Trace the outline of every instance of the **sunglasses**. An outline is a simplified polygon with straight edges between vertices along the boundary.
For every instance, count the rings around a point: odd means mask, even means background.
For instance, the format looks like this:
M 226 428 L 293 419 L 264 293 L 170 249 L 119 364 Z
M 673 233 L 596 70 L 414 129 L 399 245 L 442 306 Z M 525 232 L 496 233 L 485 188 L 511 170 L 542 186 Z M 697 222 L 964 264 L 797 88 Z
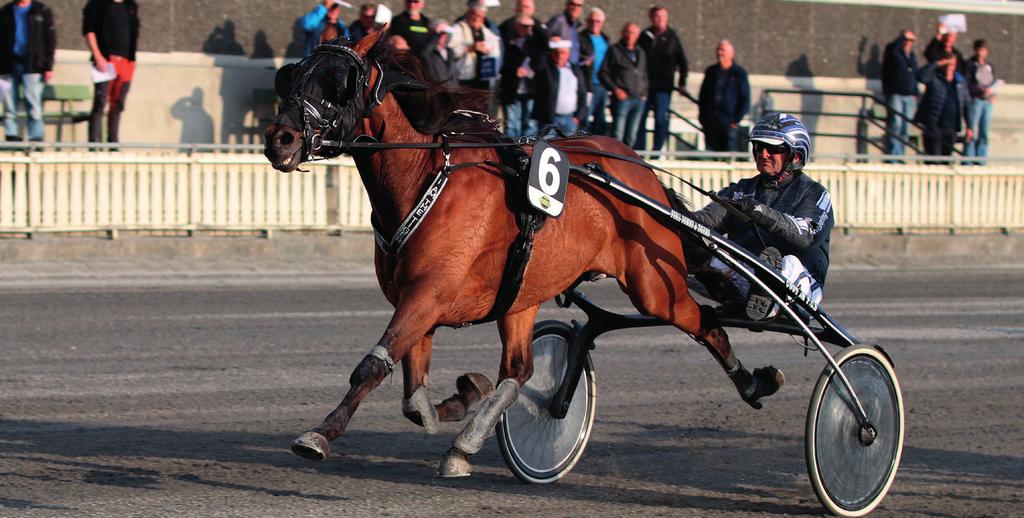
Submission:
M 755 154 L 760 154 L 761 152 L 766 150 L 770 154 L 782 154 L 786 152 L 788 148 L 784 144 L 775 145 L 771 145 L 761 142 L 753 142 L 753 149 Z

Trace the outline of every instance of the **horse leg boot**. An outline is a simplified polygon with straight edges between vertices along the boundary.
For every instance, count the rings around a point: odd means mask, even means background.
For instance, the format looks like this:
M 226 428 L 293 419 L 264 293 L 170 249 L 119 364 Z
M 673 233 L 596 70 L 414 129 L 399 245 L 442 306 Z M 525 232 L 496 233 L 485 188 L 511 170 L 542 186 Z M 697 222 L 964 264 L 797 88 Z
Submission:
M 515 402 L 518 396 L 520 387 L 518 382 L 514 379 L 503 379 L 492 394 L 480 402 L 477 412 L 460 433 L 454 440 L 444 459 L 437 469 L 436 474 L 442 477 L 462 477 L 469 476 L 471 471 L 469 457 L 479 452 L 487 438 L 493 435 L 495 426 L 502 413 Z
M 471 467 L 469 457 L 479 451 L 488 437 L 493 434 L 495 426 L 502 413 L 516 401 L 521 386 L 533 375 L 533 361 L 531 348 L 534 323 L 539 306 L 534 306 L 518 313 L 504 316 L 498 320 L 498 327 L 503 345 L 502 357 L 499 373 L 500 382 L 494 392 L 479 402 L 476 414 L 469 421 L 460 434 L 456 437 L 437 470 L 437 475 L 444 477 L 462 477 L 470 475 Z
M 319 426 L 302 434 L 293 441 L 290 448 L 293 453 L 304 458 L 317 461 L 326 459 L 330 454 L 330 442 L 343 434 L 352 415 L 359 404 L 372 389 L 378 386 L 383 379 L 393 370 L 394 363 L 383 346 L 376 344 L 355 369 L 350 377 L 350 388 L 337 408 L 323 420 Z
M 757 368 L 751 374 L 734 355 L 727 335 L 719 323 L 714 308 L 707 306 L 701 306 L 701 333 L 694 337 L 707 348 L 720 364 L 736 387 L 742 399 L 755 409 L 761 409 L 763 405 L 760 399 L 776 393 L 784 385 L 785 379 L 783 372 L 772 366 Z

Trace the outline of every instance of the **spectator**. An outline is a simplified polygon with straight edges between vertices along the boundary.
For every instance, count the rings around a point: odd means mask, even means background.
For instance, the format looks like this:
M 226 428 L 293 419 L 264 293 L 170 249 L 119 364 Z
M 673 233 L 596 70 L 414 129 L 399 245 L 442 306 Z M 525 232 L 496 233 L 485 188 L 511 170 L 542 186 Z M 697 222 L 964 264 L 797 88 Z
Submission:
M 747 73 L 743 67 L 735 63 L 735 51 L 729 39 L 721 39 L 716 48 L 717 64 L 709 66 L 706 71 L 699 95 L 699 119 L 704 131 L 707 149 L 713 151 L 736 151 L 738 146 L 737 134 L 739 123 L 750 109 L 750 88 Z
M 967 76 L 966 80 L 971 98 L 971 114 L 970 125 L 974 138 L 968 141 L 965 147 L 965 156 L 987 157 L 989 127 L 991 120 L 996 81 L 992 64 L 988 60 L 989 50 L 985 39 L 979 39 L 974 42 L 974 54 L 967 64 Z
M 474 0 L 466 0 L 467 7 L 475 3 L 480 3 L 485 8 L 498 6 L 500 2 L 496 0 L 486 0 L 482 1 Z M 489 30 L 500 37 L 499 27 L 485 15 L 483 23 Z M 465 13 L 456 18 L 453 23 L 457 24 L 465 19 Z
M 917 107 L 919 93 L 916 75 L 917 71 L 916 59 L 912 49 L 917 38 L 912 31 L 904 29 L 897 38 L 885 47 L 882 62 L 882 87 L 887 105 L 887 119 L 886 152 L 891 155 L 903 155 L 905 151 L 904 143 L 909 139 L 909 122 L 913 117 Z
M 655 6 L 648 11 L 651 25 L 640 37 L 639 46 L 645 51 L 648 65 L 649 88 L 646 107 L 644 113 L 654 112 L 655 125 L 652 150 L 660 151 L 668 137 L 668 114 L 671 103 L 671 93 L 675 88 L 675 73 L 679 70 L 678 91 L 684 94 L 688 72 L 688 64 L 682 43 L 675 31 L 668 26 L 669 18 L 667 7 Z M 634 144 L 634 149 L 644 149 L 646 144 L 646 127 L 642 122 Z
M 301 18 L 300 22 L 303 30 L 306 34 L 305 55 L 309 55 L 320 42 L 322 34 L 327 27 L 331 27 L 337 36 L 349 37 L 348 27 L 340 18 L 341 7 L 352 7 L 348 3 L 341 0 L 323 0 L 309 12 Z
M 608 134 L 608 127 L 606 113 L 608 102 L 608 92 L 600 82 L 598 74 L 610 45 L 610 41 L 603 31 L 603 25 L 605 21 L 605 12 L 595 6 L 588 14 L 585 27 L 579 36 L 580 45 L 581 67 L 587 80 L 588 96 L 588 107 L 586 120 L 580 122 L 591 134 L 604 135 Z
M 533 109 L 533 81 L 532 60 L 542 57 L 543 48 L 537 47 L 534 33 L 535 21 L 531 16 L 523 14 L 514 22 L 511 38 L 503 40 L 505 52 L 501 72 L 499 94 L 503 109 L 506 135 L 510 137 L 531 136 L 537 133 L 537 123 L 531 116 Z
M 499 37 L 484 25 L 484 21 L 487 11 L 482 0 L 470 0 L 463 21 L 456 23 L 449 44 L 449 49 L 457 63 L 457 78 L 460 85 L 488 90 L 492 88 L 492 81 L 496 78 L 498 71 L 498 61 L 501 57 L 501 47 Z
M 414 53 L 422 56 L 429 48 L 432 38 L 430 31 L 430 19 L 421 12 L 424 6 L 424 0 L 405 0 L 406 10 L 394 17 L 388 30 L 391 35 L 401 36 L 407 43 Z
M 547 34 L 548 38 L 557 36 L 563 41 L 570 41 L 572 45 L 570 56 L 570 62 L 574 64 L 578 64 L 580 60 L 579 32 L 582 28 L 582 24 L 580 20 L 584 4 L 584 0 L 567 0 L 565 4 L 565 8 L 563 12 L 556 15 L 549 20 L 547 24 Z
M 137 3 L 133 0 L 89 0 L 83 10 L 83 35 L 91 52 L 94 66 L 99 72 L 109 72 L 111 66 L 114 74 L 113 79 L 96 83 L 93 104 L 89 124 L 89 138 L 92 143 L 101 141 L 103 113 L 109 103 L 107 118 L 107 138 L 109 142 L 118 142 L 120 118 L 135 70 L 135 62 L 140 26 Z
M 360 5 L 359 17 L 349 25 L 349 38 L 353 41 L 358 41 L 368 35 L 376 32 L 381 29 L 382 24 L 376 23 L 375 19 L 377 11 L 376 5 L 367 3 Z
M 949 51 L 939 56 L 938 60 L 923 67 L 918 72 L 918 78 L 927 88 L 916 113 L 914 121 L 923 125 L 924 148 L 927 155 L 940 156 L 947 156 L 952 154 L 956 136 L 962 127 L 966 127 L 966 138 L 969 142 L 973 137 L 973 131 L 969 126 L 971 119 L 971 104 L 966 82 L 957 70 L 956 56 Z
M 539 57 L 535 60 L 534 97 L 533 117 L 541 128 L 553 124 L 565 132 L 572 133 L 577 131 L 587 109 L 586 100 L 585 77 L 579 65 L 571 63 L 570 59 L 572 42 L 554 37 L 549 43 L 551 50 L 546 57 Z
M 505 20 L 498 28 L 498 33 L 502 40 L 503 44 L 515 38 L 515 23 L 520 17 L 525 16 L 532 18 L 533 22 L 533 27 L 532 31 L 534 42 L 534 47 L 539 49 L 546 48 L 547 42 L 547 27 L 535 15 L 535 7 L 534 0 L 517 0 L 516 2 L 514 15 Z
M 449 41 L 451 36 L 452 28 L 445 19 L 437 19 L 432 22 L 430 29 L 434 35 L 433 42 L 423 57 L 429 68 L 432 77 L 437 81 L 453 86 L 457 84 L 455 77 L 455 63 L 448 48 Z
M 30 0 L 15 0 L 0 8 L 0 74 L 10 84 L 3 90 L 4 130 L 7 141 L 21 141 L 18 123 L 18 101 L 23 95 L 28 114 L 28 137 L 30 141 L 42 141 L 44 134 L 42 111 L 42 93 L 44 84 L 52 78 L 56 43 L 56 30 L 52 10 L 43 3 Z
M 928 63 L 933 63 L 940 59 L 945 52 L 953 53 L 957 59 L 958 67 L 957 71 L 962 75 L 966 75 L 966 61 L 961 53 L 955 46 L 958 36 L 957 31 L 946 31 L 944 24 L 939 24 L 938 30 L 945 31 L 941 34 L 937 34 L 925 49 L 924 56 Z
M 645 51 L 637 45 L 640 33 L 639 25 L 630 21 L 622 28 L 622 39 L 608 51 L 599 73 L 600 82 L 612 95 L 611 103 L 613 118 L 613 136 L 623 142 L 628 146 L 632 146 L 637 133 L 637 129 L 644 110 L 645 95 L 648 91 L 647 61 Z

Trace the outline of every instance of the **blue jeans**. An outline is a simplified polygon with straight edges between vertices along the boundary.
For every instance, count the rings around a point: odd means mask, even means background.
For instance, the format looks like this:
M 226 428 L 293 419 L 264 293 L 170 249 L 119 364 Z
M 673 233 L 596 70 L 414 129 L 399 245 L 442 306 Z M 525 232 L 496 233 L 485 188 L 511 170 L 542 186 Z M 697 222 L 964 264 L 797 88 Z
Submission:
M 582 122 L 590 133 L 596 135 L 607 135 L 608 131 L 608 122 L 606 116 L 608 101 L 608 91 L 600 83 L 592 85 L 590 104 L 588 108 L 588 121 Z
M 12 68 L 12 73 L 8 76 L 4 76 L 4 80 L 10 82 L 10 86 L 3 96 L 4 118 L 4 130 L 7 137 L 16 138 L 20 137 L 18 122 L 18 102 L 23 95 L 28 115 L 28 136 L 30 140 L 42 141 L 44 133 L 44 128 L 42 114 L 42 95 L 44 84 L 41 73 L 27 73 L 27 65 L 14 61 Z
M 892 94 L 887 97 L 887 121 L 886 150 L 889 155 L 905 155 L 905 146 L 903 142 L 909 138 L 909 121 L 913 118 L 917 108 L 917 98 L 912 95 L 902 95 Z M 900 118 L 897 113 L 904 116 Z
M 505 120 L 505 132 L 508 137 L 516 138 L 523 136 L 535 136 L 538 130 L 537 121 L 530 117 L 533 107 L 533 100 L 531 96 L 527 95 L 520 95 L 511 103 L 503 105 Z
M 554 119 L 553 124 L 566 133 L 571 134 L 576 132 L 578 128 L 578 124 L 573 119 L 573 114 L 567 115 L 556 115 Z
M 623 101 L 618 100 L 613 98 L 612 102 L 613 122 L 613 136 L 621 141 L 628 146 L 632 147 L 637 134 L 637 130 L 640 125 L 640 120 L 644 113 L 644 102 L 643 98 L 631 97 Z
M 668 137 L 668 129 L 669 125 L 668 116 L 668 112 L 671 102 L 671 91 L 650 91 L 644 111 L 644 115 L 653 110 L 655 119 L 654 128 L 653 144 L 651 149 L 655 151 L 660 151 Z M 641 124 L 636 134 L 636 138 L 632 146 L 635 150 L 641 150 L 645 149 L 646 137 L 646 129 L 645 124 Z
M 965 146 L 965 156 L 986 157 L 987 153 L 989 128 L 992 114 L 992 101 L 983 99 L 972 99 L 972 112 L 970 126 L 973 132 L 973 139 L 967 142 Z

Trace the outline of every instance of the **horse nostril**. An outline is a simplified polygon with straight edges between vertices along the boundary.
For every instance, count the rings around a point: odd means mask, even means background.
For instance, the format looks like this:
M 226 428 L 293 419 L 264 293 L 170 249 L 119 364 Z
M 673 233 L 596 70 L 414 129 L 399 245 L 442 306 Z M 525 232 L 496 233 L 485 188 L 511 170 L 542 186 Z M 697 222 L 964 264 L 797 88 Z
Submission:
M 289 132 L 281 132 L 278 137 L 277 140 L 278 145 L 287 146 L 291 145 L 294 141 L 294 136 Z

